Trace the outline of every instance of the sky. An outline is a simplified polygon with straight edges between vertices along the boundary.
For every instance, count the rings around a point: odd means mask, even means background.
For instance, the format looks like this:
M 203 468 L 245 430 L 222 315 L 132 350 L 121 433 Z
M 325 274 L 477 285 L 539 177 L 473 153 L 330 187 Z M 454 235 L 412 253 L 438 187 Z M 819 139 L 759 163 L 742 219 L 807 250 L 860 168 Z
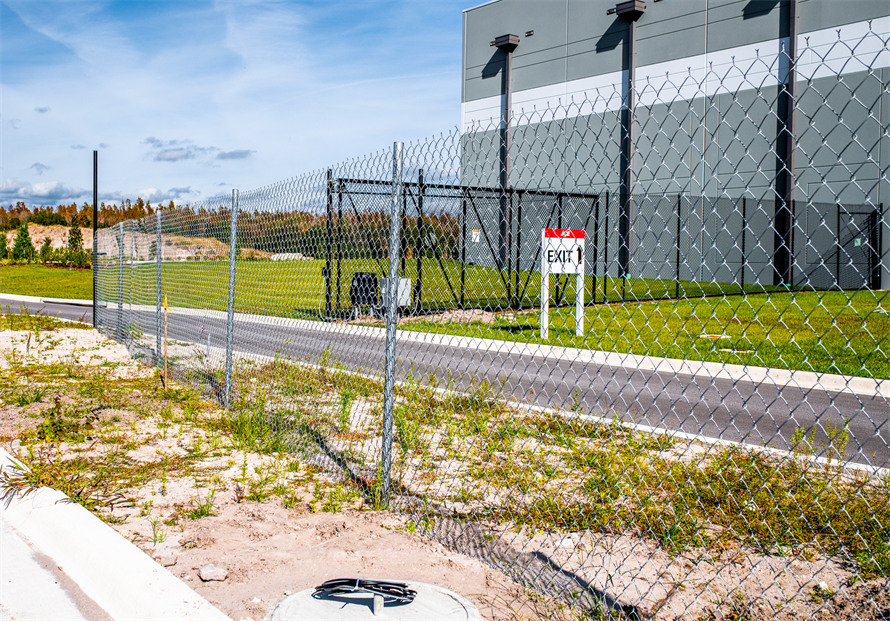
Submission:
M 408 141 L 449 130 L 460 121 L 461 11 L 481 1 L 465 0 L 0 0 L 0 205 L 23 201 L 30 206 L 92 202 L 92 150 L 99 151 L 99 199 L 107 203 L 124 199 L 185 203 L 237 189 L 253 189 L 386 147 L 396 140 Z

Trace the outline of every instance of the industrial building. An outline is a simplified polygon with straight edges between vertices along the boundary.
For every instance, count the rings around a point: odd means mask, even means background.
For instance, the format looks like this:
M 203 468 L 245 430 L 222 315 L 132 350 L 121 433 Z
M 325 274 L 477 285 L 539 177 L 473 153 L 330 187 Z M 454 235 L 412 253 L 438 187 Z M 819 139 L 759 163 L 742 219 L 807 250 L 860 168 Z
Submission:
M 480 188 L 464 216 L 466 261 L 509 269 L 535 269 L 542 227 L 583 228 L 587 231 L 587 274 L 806 288 L 886 288 L 890 280 L 890 234 L 885 206 L 890 204 L 890 3 L 885 0 L 629 0 L 495 0 L 464 11 L 461 128 L 461 185 Z

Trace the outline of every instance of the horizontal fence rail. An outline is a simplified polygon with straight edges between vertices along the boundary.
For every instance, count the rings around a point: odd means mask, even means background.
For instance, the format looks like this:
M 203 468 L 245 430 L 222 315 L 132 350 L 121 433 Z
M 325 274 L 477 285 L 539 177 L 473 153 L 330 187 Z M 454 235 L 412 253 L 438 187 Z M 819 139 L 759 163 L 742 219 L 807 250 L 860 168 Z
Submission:
M 656 90 L 636 82 L 633 114 L 624 114 L 621 84 L 601 88 L 558 107 L 463 123 L 461 128 L 264 187 L 172 208 L 98 232 L 97 323 L 103 331 L 228 407 L 232 416 L 250 417 L 283 444 L 355 485 L 370 504 L 406 513 L 421 532 L 457 550 L 478 556 L 522 583 L 596 618 L 884 618 L 890 577 L 890 254 L 886 203 L 890 190 L 886 111 L 888 34 L 871 31 L 836 45 L 864 51 L 840 71 L 825 47 L 797 51 L 807 64 L 790 101 L 794 124 L 776 122 L 787 98 L 777 67 L 731 66 L 688 75 L 672 89 Z

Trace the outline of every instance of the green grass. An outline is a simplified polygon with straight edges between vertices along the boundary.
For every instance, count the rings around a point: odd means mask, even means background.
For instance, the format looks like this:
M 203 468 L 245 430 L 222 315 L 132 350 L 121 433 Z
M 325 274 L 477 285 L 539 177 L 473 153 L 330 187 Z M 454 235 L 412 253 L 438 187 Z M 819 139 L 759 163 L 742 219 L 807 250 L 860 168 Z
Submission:
M 92 299 L 92 271 L 53 267 L 41 265 L 0 265 L 0 293 L 23 295 L 80 299 Z
M 890 379 L 890 295 L 886 292 L 765 292 L 720 296 L 720 285 L 682 282 L 679 287 L 689 298 L 681 300 L 640 301 L 648 295 L 656 297 L 674 292 L 673 281 L 609 279 L 606 285 L 608 299 L 630 301 L 588 306 L 585 312 L 585 336 L 576 338 L 572 289 L 562 296 L 564 304 L 551 310 L 549 341 L 539 338 L 538 275 L 533 274 L 526 290 L 526 312 L 498 314 L 495 324 L 424 322 L 402 323 L 403 329 L 654 356 L 843 374 Z M 321 274 L 324 261 L 279 262 L 246 260 L 237 262 L 235 311 L 291 317 L 317 318 L 324 305 L 325 287 Z M 163 269 L 164 291 L 171 305 L 222 310 L 227 305 L 228 263 L 224 261 L 165 263 Z M 476 266 L 466 266 L 464 295 L 467 308 L 500 309 L 506 304 L 505 286 L 497 270 Z M 452 290 L 460 297 L 460 264 L 444 261 L 444 272 L 437 261 L 426 259 L 424 263 L 424 306 L 446 308 L 455 306 Z M 137 303 L 155 305 L 155 266 L 146 264 L 124 269 L 123 291 Z M 353 272 L 387 270 L 387 262 L 350 260 L 342 262 L 341 307 L 347 310 L 349 283 Z M 117 292 L 116 267 L 106 272 L 104 290 L 115 300 Z M 414 276 L 415 263 L 407 261 L 407 276 Z M 602 279 L 597 288 L 597 300 L 602 301 Z M 550 291 L 557 298 L 555 278 Z M 718 297 L 699 297 L 705 292 Z M 706 334 L 722 338 L 702 338 Z
M 403 329 L 427 331 L 500 340 L 536 343 L 664 357 L 843 374 L 884 379 L 890 378 L 890 293 L 860 291 L 855 293 L 833 292 L 778 293 L 626 304 L 599 305 L 585 310 L 585 336 L 575 336 L 574 307 L 551 310 L 549 341 L 540 339 L 540 313 L 520 314 L 513 320 L 503 318 L 494 324 L 448 324 L 424 322 L 403 325 Z M 702 337 L 706 334 L 723 336 L 719 339 Z

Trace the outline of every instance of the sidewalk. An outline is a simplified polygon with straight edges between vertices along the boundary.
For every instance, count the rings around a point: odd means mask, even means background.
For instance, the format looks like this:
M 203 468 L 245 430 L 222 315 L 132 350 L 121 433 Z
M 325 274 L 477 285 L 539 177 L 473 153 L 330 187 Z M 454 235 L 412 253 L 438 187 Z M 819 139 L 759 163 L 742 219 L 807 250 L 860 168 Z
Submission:
M 86 509 L 72 502 L 62 493 L 47 487 L 24 495 L 18 494 L 0 502 L 0 620 L 89 619 L 135 619 L 227 621 L 228 617 Z M 14 471 L 16 464 L 8 453 L 0 448 L 0 467 L 5 472 Z

